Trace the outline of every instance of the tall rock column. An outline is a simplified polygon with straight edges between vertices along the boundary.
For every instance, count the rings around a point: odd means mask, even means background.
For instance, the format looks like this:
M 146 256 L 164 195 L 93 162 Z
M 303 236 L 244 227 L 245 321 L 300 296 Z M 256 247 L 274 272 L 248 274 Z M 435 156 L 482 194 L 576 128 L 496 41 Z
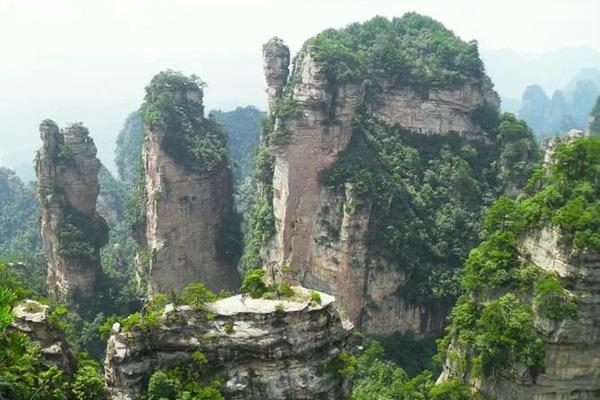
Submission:
M 206 284 L 211 290 L 238 289 L 239 277 L 236 266 L 240 251 L 238 238 L 239 226 L 233 213 L 233 198 L 232 177 L 228 165 L 224 132 L 216 120 L 204 117 L 203 92 L 197 80 L 169 71 L 158 74 L 146 89 L 146 99 L 143 108 L 147 132 L 142 156 L 144 171 L 140 204 L 144 222 L 138 232 L 140 275 L 147 278 L 149 294 L 178 292 L 190 283 L 199 282 Z
M 269 110 L 274 107 L 276 99 L 281 96 L 283 89 L 286 84 L 289 73 L 290 53 L 289 49 L 280 38 L 274 37 L 263 45 L 263 53 L 264 67 L 267 86 L 266 90 L 268 98 Z
M 61 131 L 53 121 L 45 119 L 40 126 L 40 133 L 43 144 L 36 157 L 36 170 L 38 181 L 38 195 L 41 211 L 41 235 L 44 249 L 48 262 L 48 276 L 50 293 L 56 299 L 63 301 L 92 299 L 101 273 L 99 250 L 108 242 L 108 228 L 106 222 L 96 211 L 96 203 L 99 191 L 98 175 L 100 163 L 96 157 L 97 149 L 87 129 L 79 123 L 68 125 Z
M 334 295 L 349 317 L 367 334 L 381 336 L 411 331 L 418 339 L 440 332 L 454 293 L 450 287 L 437 291 L 438 276 L 452 276 L 468 252 L 468 246 L 477 244 L 479 216 L 486 200 L 478 194 L 500 188 L 492 162 L 499 158 L 502 147 L 493 134 L 498 128 L 498 98 L 478 56 L 475 44 L 464 42 L 437 23 L 415 13 L 390 21 L 378 18 L 340 30 L 328 30 L 308 40 L 294 59 L 293 71 L 287 80 L 287 51 L 281 40 L 273 39 L 263 46 L 269 109 L 262 140 L 265 149 L 260 160 L 268 167 L 259 187 L 268 188 L 256 207 L 253 221 L 259 221 L 250 233 L 251 244 L 261 240 L 260 260 L 252 262 L 251 268 L 261 266 L 269 271 L 268 276 Z M 474 56 L 468 71 L 458 65 L 447 65 L 436 50 L 423 54 L 415 26 L 428 26 L 432 36 L 443 35 L 458 48 Z M 463 166 L 469 185 L 463 185 L 444 166 L 456 162 Z M 395 46 L 401 62 L 381 56 L 379 44 L 390 54 L 387 46 Z M 430 77 L 430 72 L 438 62 L 444 64 L 443 70 Z M 461 216 L 463 212 L 475 222 L 465 227 Z M 472 157 L 460 152 L 462 148 L 475 150 Z M 462 242 L 450 244 L 460 234 Z M 395 38 L 384 43 L 382 37 Z

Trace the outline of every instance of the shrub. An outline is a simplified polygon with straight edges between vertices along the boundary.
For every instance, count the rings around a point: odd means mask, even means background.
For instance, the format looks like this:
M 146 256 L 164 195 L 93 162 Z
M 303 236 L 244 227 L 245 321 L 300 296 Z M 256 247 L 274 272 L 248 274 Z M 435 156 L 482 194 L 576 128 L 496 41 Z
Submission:
M 315 291 L 311 291 L 310 296 L 310 302 L 315 305 L 321 304 L 321 297 L 319 292 Z
M 193 283 L 186 286 L 179 297 L 179 298 L 183 303 L 191 306 L 194 310 L 199 310 L 203 309 L 205 304 L 215 302 L 219 297 L 213 292 L 207 288 L 204 284 L 200 283 Z
M 267 290 L 267 286 L 263 280 L 264 276 L 264 271 L 261 269 L 256 269 L 249 272 L 245 277 L 240 288 L 241 293 L 249 295 L 253 298 L 258 298 L 262 297 Z
M 86 365 L 77 370 L 72 386 L 73 397 L 78 400 L 104 400 L 108 398 L 105 388 L 104 378 L 100 372 L 98 367 L 93 365 Z
M 557 320 L 562 320 L 568 318 L 575 318 L 577 314 L 577 304 L 566 292 L 557 278 L 553 276 L 546 276 L 539 279 L 535 282 L 533 302 L 535 309 L 542 315 L 550 319 Z

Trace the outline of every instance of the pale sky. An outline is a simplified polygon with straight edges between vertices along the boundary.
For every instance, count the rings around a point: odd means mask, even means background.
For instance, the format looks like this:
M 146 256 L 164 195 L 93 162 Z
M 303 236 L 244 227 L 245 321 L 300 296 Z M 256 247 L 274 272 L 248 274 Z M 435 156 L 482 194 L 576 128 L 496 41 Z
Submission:
M 42 119 L 53 118 L 60 124 L 80 120 L 89 127 L 105 162 L 112 161 L 113 143 L 127 114 L 141 103 L 144 87 L 156 72 L 169 68 L 199 75 L 208 85 L 205 97 L 207 107 L 227 109 L 250 104 L 265 108 L 261 50 L 262 43 L 275 35 L 284 39 L 294 52 L 311 36 L 328 27 L 340 27 L 378 15 L 391 17 L 414 11 L 429 15 L 442 22 L 465 40 L 478 39 L 481 49 L 510 48 L 521 53 L 540 53 L 568 46 L 583 46 L 600 50 L 600 0 L 319 0 L 0 0 L 0 159 L 12 153 L 31 152 L 40 145 L 36 129 Z

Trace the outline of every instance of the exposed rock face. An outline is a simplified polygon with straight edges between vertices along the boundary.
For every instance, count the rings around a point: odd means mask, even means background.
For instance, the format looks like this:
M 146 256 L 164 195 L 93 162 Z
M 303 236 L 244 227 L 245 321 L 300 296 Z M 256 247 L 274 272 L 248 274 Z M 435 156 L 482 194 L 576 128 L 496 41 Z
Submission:
M 285 120 L 286 128 L 291 132 L 284 144 L 270 144 L 269 149 L 274 158 L 273 198 L 276 232 L 270 244 L 266 258 L 269 265 L 289 265 L 293 267 L 296 281 L 303 285 L 335 295 L 353 321 L 369 334 L 386 335 L 396 332 L 413 331 L 418 338 L 441 329 L 445 313 L 408 303 L 396 295 L 407 281 L 409 272 L 397 265 L 369 253 L 364 241 L 373 217 L 371 205 L 353 206 L 360 203 L 350 186 L 341 191 L 325 188 L 320 179 L 321 174 L 333 164 L 349 144 L 352 134 L 354 117 L 358 114 L 364 95 L 363 84 L 347 83 L 333 89 L 328 83 L 323 66 L 316 62 L 309 46 L 297 59 L 293 74 L 292 97 L 299 109 L 299 116 Z M 472 113 L 486 102 L 497 105 L 499 101 L 489 82 L 469 82 L 453 90 L 424 89 L 420 91 L 383 81 L 378 83 L 380 89 L 374 102 L 374 113 L 384 121 L 424 135 L 444 135 L 455 132 L 465 137 L 476 136 L 485 140 L 486 134 L 472 119 Z M 281 92 L 274 68 L 265 68 L 269 94 Z M 282 59 L 265 53 L 265 66 L 280 65 Z M 331 108 L 335 112 L 335 123 L 331 123 Z
M 40 304 L 39 302 L 31 300 L 26 300 L 13 308 L 14 319 L 8 330 L 16 330 L 25 334 L 29 337 L 32 342 L 40 346 L 42 355 L 49 362 L 58 366 L 67 375 L 72 376 L 75 370 L 76 362 L 74 356 L 68 346 L 63 333 L 50 325 L 48 318 L 50 311 L 49 306 Z
M 62 301 L 78 296 L 84 299 L 93 297 L 101 270 L 99 251 L 108 241 L 108 229 L 105 221 L 96 213 L 96 203 L 99 191 L 98 175 L 100 163 L 96 156 L 96 147 L 87 129 L 80 124 L 67 125 L 61 132 L 53 121 L 45 120 L 40 126 L 40 132 L 43 145 L 36 157 L 36 171 L 38 179 L 38 197 L 41 207 L 41 234 L 43 245 L 48 261 L 48 270 L 49 288 L 52 296 Z
M 266 74 L 268 103 L 270 108 L 274 106 L 276 99 L 281 95 L 289 74 L 290 52 L 288 47 L 283 43 L 281 39 L 274 37 L 263 46 L 263 53 L 265 76 Z
M 600 254 L 577 253 L 562 244 L 561 234 L 557 229 L 546 228 L 526 236 L 521 243 L 521 255 L 543 270 L 552 273 L 561 278 L 566 289 L 578 298 L 578 318 L 555 322 L 536 315 L 534 324 L 544 335 L 546 359 L 544 371 L 537 377 L 531 376 L 528 368 L 523 368 L 520 376 L 514 379 L 502 377 L 492 380 L 470 379 L 473 384 L 499 400 L 534 400 L 600 399 Z M 448 358 L 440 380 L 455 377 L 465 378 L 461 364 Z
M 220 300 L 206 307 L 206 311 L 195 311 L 186 306 L 174 308 L 171 304 L 165 308 L 159 329 L 148 334 L 117 332 L 109 339 L 105 363 L 106 381 L 112 400 L 131 400 L 139 398 L 146 380 L 151 373 L 188 360 L 193 352 L 199 350 L 206 354 L 211 364 L 223 368 L 223 392 L 228 399 L 342 399 L 344 392 L 344 383 L 336 373 L 325 368 L 345 348 L 352 326 L 348 321 L 342 319 L 334 307 L 332 297 L 321 293 L 321 304 L 312 304 L 307 300 L 282 301 L 246 298 L 240 295 Z M 296 291 L 307 298 L 309 292 L 297 286 Z M 208 319 L 207 313 L 215 313 Z
M 178 292 L 191 282 L 202 282 L 215 291 L 223 289 L 233 290 L 239 288 L 239 277 L 235 266 L 221 258 L 218 253 L 217 242 L 224 219 L 231 211 L 233 206 L 232 178 L 226 161 L 207 172 L 200 172 L 192 170 L 166 150 L 166 137 L 174 133 L 159 127 L 148 127 L 143 153 L 143 159 L 145 168 L 146 216 L 145 230 L 139 239 L 148 255 L 147 270 L 141 274 L 148 277 L 149 290 L 151 294 L 159 292 L 169 293 L 173 290 Z M 191 103 L 193 107 L 202 108 L 203 91 L 196 85 L 171 94 L 174 99 Z

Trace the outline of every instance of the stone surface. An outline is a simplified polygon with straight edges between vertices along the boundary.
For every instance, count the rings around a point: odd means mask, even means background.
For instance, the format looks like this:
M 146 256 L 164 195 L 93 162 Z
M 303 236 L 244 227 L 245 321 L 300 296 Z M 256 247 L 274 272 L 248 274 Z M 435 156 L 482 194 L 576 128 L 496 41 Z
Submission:
M 281 95 L 288 78 L 289 73 L 290 53 L 289 49 L 278 37 L 274 37 L 263 46 L 263 55 L 265 75 L 267 84 L 267 92 L 269 108 L 273 107 L 276 100 Z
M 239 295 L 224 299 L 207 306 L 205 311 L 195 311 L 186 306 L 167 306 L 161 318 L 160 328 L 147 334 L 115 331 L 108 343 L 105 365 L 106 381 L 112 400 L 131 400 L 139 398 L 146 380 L 154 371 L 166 368 L 178 362 L 186 362 L 194 351 L 202 351 L 208 358 L 211 365 L 220 367 L 223 373 L 223 391 L 227 399 L 343 399 L 345 384 L 338 375 L 324 367 L 346 348 L 352 325 L 349 321 L 342 319 L 334 307 L 333 297 L 321 293 L 321 304 L 310 304 L 310 291 L 295 286 L 296 297 L 292 300 L 275 300 L 253 299 Z
M 61 131 L 53 121 L 45 119 L 40 126 L 40 134 L 43 144 L 36 157 L 36 170 L 38 181 L 38 198 L 41 208 L 41 235 L 44 249 L 48 262 L 49 291 L 54 298 L 65 301 L 76 295 L 83 299 L 89 299 L 94 296 L 98 279 L 101 272 L 99 250 L 108 240 L 106 222 L 96 213 L 96 203 L 99 191 L 98 175 L 100 163 L 96 156 L 96 147 L 87 129 L 80 124 L 69 124 Z M 69 215 L 78 215 L 77 220 L 84 220 L 89 229 L 97 231 L 99 239 L 90 244 L 89 256 L 83 257 L 65 255 L 60 249 L 66 244 L 60 241 L 61 228 Z
M 461 366 L 449 357 L 439 381 L 453 377 L 468 378 L 477 388 L 499 400 L 579 400 L 600 399 L 600 254 L 584 253 L 576 253 L 570 248 L 561 244 L 561 233 L 556 229 L 548 227 L 539 231 L 528 234 L 522 241 L 520 248 L 520 255 L 545 271 L 555 274 L 560 277 L 566 289 L 578 298 L 578 318 L 556 322 L 536 316 L 535 325 L 544 335 L 546 356 L 545 367 L 541 374 L 534 379 L 526 368 L 518 379 L 499 378 L 494 381 L 490 380 L 472 379 L 465 375 Z M 460 348 L 455 345 L 450 350 L 460 352 Z
M 218 257 L 216 243 L 220 228 L 224 217 L 231 212 L 233 205 L 233 191 L 231 174 L 225 161 L 208 172 L 198 172 L 190 170 L 167 152 L 164 147 L 165 131 L 158 128 L 149 128 L 143 152 L 146 175 L 145 188 L 147 195 L 145 232 L 139 240 L 140 244 L 148 251 L 150 258 L 147 271 L 142 271 L 141 276 L 147 276 L 150 294 L 160 293 L 180 292 L 187 284 L 200 281 L 216 292 L 222 289 L 233 290 L 239 288 L 239 276 L 236 268 Z M 197 103 L 198 107 L 202 107 L 202 90 L 196 86 L 196 90 L 189 88 L 183 93 L 174 93 L 175 98 L 185 98 L 189 101 Z
M 14 320 L 8 329 L 18 331 L 27 335 L 32 342 L 40 346 L 42 356 L 50 363 L 58 366 L 67 376 L 72 376 L 75 370 L 76 362 L 74 356 L 69 347 L 64 336 L 63 332 L 51 326 L 48 320 L 50 312 L 50 307 L 33 300 L 25 300 L 14 307 L 13 311 L 14 315 Z
M 300 110 L 299 117 L 285 120 L 285 126 L 291 133 L 283 144 L 269 146 L 270 153 L 274 156 L 273 199 L 276 233 L 268 247 L 266 258 L 267 268 L 279 266 L 291 266 L 293 270 L 291 279 L 307 287 L 315 288 L 336 296 L 350 318 L 369 334 L 386 335 L 396 332 L 413 331 L 419 338 L 441 329 L 444 319 L 444 312 L 406 303 L 396 294 L 401 291 L 409 273 L 402 265 L 396 265 L 368 254 L 364 240 L 373 214 L 370 205 L 360 203 L 349 186 L 342 190 L 325 188 L 320 182 L 321 173 L 332 165 L 350 141 L 354 117 L 363 97 L 363 85 L 350 83 L 342 85 L 334 91 L 329 86 L 322 68 L 314 59 L 310 46 L 296 57 L 294 74 L 293 97 Z M 428 135 L 444 135 L 454 131 L 466 137 L 487 135 L 471 120 L 471 113 L 486 102 L 497 104 L 499 100 L 488 79 L 483 82 L 469 82 L 454 90 L 439 90 L 429 89 L 421 91 L 395 86 L 387 82 L 378 82 L 381 90 L 373 104 L 377 104 L 376 112 L 380 118 L 415 132 Z M 265 72 L 268 82 L 273 81 L 273 65 L 279 65 L 279 58 L 265 54 Z M 274 88 L 270 86 L 268 91 L 272 111 Z M 331 123 L 330 107 L 335 107 L 335 123 Z

